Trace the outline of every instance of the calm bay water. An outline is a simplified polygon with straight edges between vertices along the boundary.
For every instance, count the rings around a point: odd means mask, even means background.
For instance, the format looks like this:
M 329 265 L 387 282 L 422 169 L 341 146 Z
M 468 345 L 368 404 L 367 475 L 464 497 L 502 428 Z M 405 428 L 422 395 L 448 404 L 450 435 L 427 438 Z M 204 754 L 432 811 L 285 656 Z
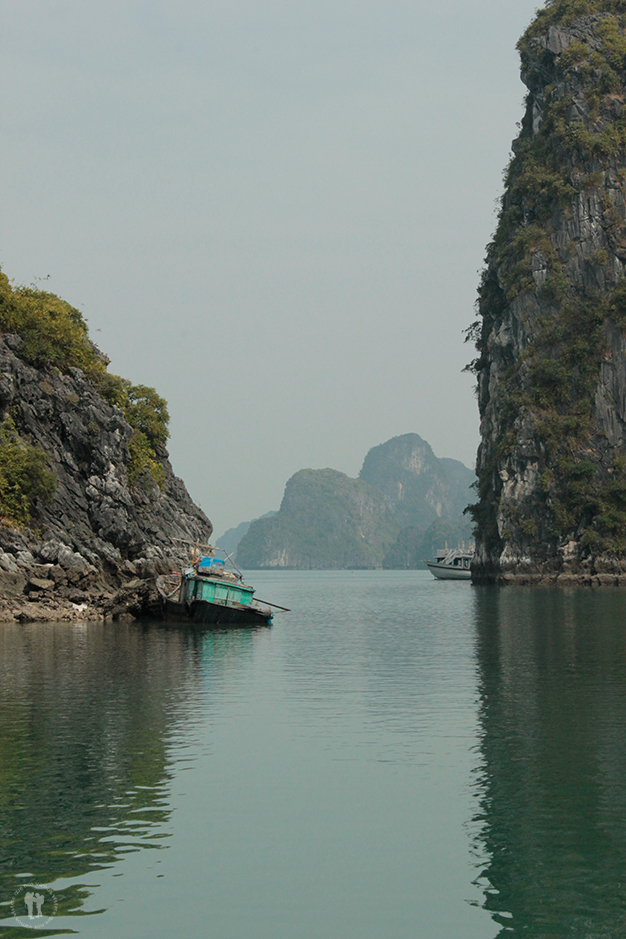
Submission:
M 493 937 L 624 937 L 626 928 L 626 594 L 616 591 L 504 589 L 435 582 L 427 572 L 274 572 L 251 575 L 260 596 L 292 607 L 269 630 L 189 633 L 157 624 L 0 626 L 0 934 L 9 937 L 74 933 L 82 937 L 251 939 L 489 939 Z M 29 920 L 24 898 L 29 882 L 47 887 L 40 920 Z M 52 892 L 58 907 L 46 927 L 33 931 L 52 910 Z

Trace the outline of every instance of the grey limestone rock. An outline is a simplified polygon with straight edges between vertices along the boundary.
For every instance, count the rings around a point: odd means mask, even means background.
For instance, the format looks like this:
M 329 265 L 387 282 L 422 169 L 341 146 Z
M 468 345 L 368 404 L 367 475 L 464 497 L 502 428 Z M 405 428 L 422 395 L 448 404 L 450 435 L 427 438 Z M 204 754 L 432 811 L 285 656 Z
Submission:
M 475 510 L 478 532 L 474 580 L 512 583 L 622 583 L 626 578 L 626 519 L 623 502 L 626 443 L 626 306 L 622 293 L 626 268 L 626 152 L 622 122 L 626 92 L 626 69 L 610 44 L 626 36 L 622 23 L 608 11 L 568 20 L 571 5 L 555 3 L 550 8 L 551 24 L 539 35 L 542 13 L 521 42 L 522 78 L 528 88 L 527 109 L 507 177 L 498 229 L 489 250 L 479 298 L 480 321 L 476 367 L 482 439 L 477 460 L 480 498 Z
M 0 601 L 0 618 L 29 618 L 37 601 L 35 594 L 45 596 L 49 615 L 71 619 L 76 612 L 67 603 L 87 604 L 81 615 L 103 617 L 119 607 L 112 599 L 120 589 L 125 591 L 124 609 L 139 611 L 140 602 L 129 595 L 148 596 L 143 588 L 129 588 L 127 584 L 184 563 L 188 551 L 183 541 L 208 541 L 212 531 L 211 523 L 189 496 L 183 482 L 174 475 L 165 448 L 157 454 L 166 476 L 163 492 L 145 478 L 132 487 L 128 481 L 129 442 L 133 434 L 120 409 L 107 404 L 80 369 L 70 368 L 65 375 L 57 369 L 37 370 L 20 358 L 21 338 L 13 335 L 0 336 L 0 417 L 11 415 L 22 438 L 46 451 L 58 483 L 52 504 L 36 504 L 31 528 L 20 531 L 0 525 Z M 74 585 L 74 600 L 56 597 L 59 590 L 67 590 L 68 580 Z M 57 573 L 43 577 L 34 569 L 46 564 Z M 27 606 L 20 607 L 20 595 Z

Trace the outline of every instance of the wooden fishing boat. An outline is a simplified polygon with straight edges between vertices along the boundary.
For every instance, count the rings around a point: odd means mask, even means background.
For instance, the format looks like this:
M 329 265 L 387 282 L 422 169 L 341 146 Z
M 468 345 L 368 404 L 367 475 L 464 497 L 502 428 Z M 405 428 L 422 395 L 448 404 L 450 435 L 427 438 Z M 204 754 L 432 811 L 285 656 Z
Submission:
M 273 609 L 288 610 L 275 604 L 257 601 L 254 597 L 255 589 L 244 583 L 243 575 L 228 556 L 222 557 L 223 552 L 206 545 L 203 553 L 193 559 L 190 565 L 179 572 L 157 577 L 157 589 L 161 597 L 164 619 L 204 628 L 237 628 L 270 625 L 273 617 Z

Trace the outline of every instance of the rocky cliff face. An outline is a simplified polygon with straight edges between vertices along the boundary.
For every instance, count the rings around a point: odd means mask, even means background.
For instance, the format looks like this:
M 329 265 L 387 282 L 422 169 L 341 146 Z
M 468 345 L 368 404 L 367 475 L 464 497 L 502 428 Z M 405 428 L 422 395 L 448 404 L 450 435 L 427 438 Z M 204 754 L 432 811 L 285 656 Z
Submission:
M 380 567 L 385 553 L 397 535 L 398 527 L 381 493 L 367 483 L 331 469 L 316 470 L 306 469 L 295 474 L 287 483 L 279 512 L 268 518 L 260 519 L 252 523 L 248 532 L 240 542 L 237 554 L 237 563 L 248 568 L 352 569 Z
M 56 491 L 51 503 L 36 502 L 28 529 L 6 524 L 0 525 L 0 619 L 89 618 L 140 612 L 151 605 L 150 576 L 180 564 L 188 555 L 188 547 L 175 539 L 207 541 L 212 531 L 211 523 L 190 498 L 182 481 L 174 476 L 164 447 L 156 453 L 164 474 L 163 490 L 147 472 L 131 485 L 128 478 L 129 446 L 133 432 L 120 409 L 106 403 L 80 369 L 33 368 L 19 356 L 23 341 L 17 334 L 0 336 L 0 419 L 10 415 L 21 438 L 45 451 L 56 476 Z
M 417 434 L 403 434 L 371 449 L 367 454 L 360 473 L 360 478 L 375 486 L 384 494 L 386 501 L 401 527 L 408 526 L 425 527 L 438 518 L 451 518 L 461 514 L 470 500 L 470 487 L 475 478 L 474 473 L 459 461 L 448 459 L 438 459 L 429 444 Z
M 237 561 L 242 567 L 341 568 L 403 568 L 424 566 L 423 557 L 433 554 L 433 546 L 442 547 L 447 539 L 452 545 L 470 537 L 471 524 L 461 513 L 470 500 L 474 473 L 457 460 L 438 460 L 429 444 L 416 434 L 406 434 L 392 439 L 368 451 L 358 480 L 334 470 L 302 470 L 288 481 L 280 511 L 272 517 L 254 521 L 238 546 Z
M 618 582 L 626 573 L 626 152 L 626 6 L 620 2 L 572 2 L 555 0 L 540 11 L 520 42 L 522 77 L 528 89 L 526 112 L 507 173 L 499 224 L 488 255 L 479 295 L 479 318 L 470 331 L 479 351 L 473 367 L 477 373 L 482 440 L 478 456 L 479 500 L 473 511 L 478 528 L 475 580 Z

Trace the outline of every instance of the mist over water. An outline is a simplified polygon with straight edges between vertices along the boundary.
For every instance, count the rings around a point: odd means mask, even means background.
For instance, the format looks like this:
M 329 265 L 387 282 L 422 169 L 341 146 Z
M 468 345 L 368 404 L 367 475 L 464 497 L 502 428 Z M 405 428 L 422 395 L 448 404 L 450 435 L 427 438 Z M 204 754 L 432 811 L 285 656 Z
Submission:
M 269 630 L 189 633 L 158 624 L 2 626 L 0 644 L 0 934 L 32 937 L 24 902 L 23 884 L 45 884 L 57 897 L 58 910 L 40 936 L 72 932 L 80 936 L 169 937 L 177 932 L 202 937 L 373 939 L 383 936 L 474 939 L 511 936 L 619 937 L 624 936 L 626 864 L 626 631 L 623 594 L 614 591 L 483 588 L 434 581 L 427 572 L 256 572 L 258 595 L 293 608 Z

